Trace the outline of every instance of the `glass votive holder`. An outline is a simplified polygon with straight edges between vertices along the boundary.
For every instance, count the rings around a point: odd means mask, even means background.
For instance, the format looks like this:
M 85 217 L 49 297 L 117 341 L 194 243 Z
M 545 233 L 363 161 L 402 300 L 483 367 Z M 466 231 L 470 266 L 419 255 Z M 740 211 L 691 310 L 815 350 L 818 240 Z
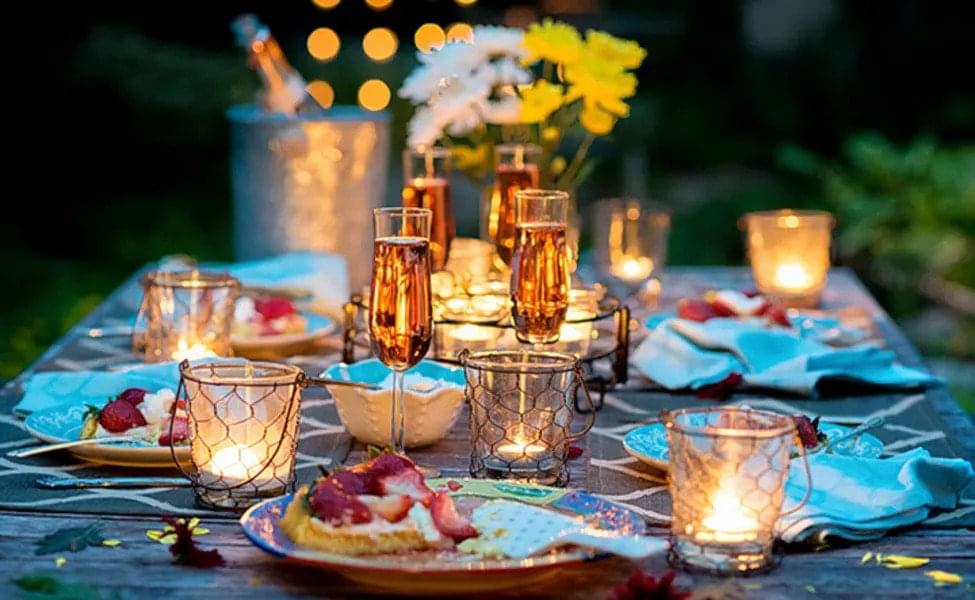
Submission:
M 671 564 L 688 570 L 722 574 L 744 574 L 766 570 L 772 567 L 776 524 L 780 516 L 798 510 L 808 499 L 811 488 L 810 472 L 791 417 L 769 412 L 731 407 L 673 410 L 665 416 L 669 447 L 669 482 L 672 504 L 671 548 L 669 558 Z M 785 494 L 784 487 L 793 448 L 802 454 L 807 477 L 806 498 L 787 513 L 781 512 Z
M 184 360 L 180 365 L 180 381 L 177 398 L 185 400 L 193 471 L 183 473 L 191 480 L 197 500 L 201 505 L 213 508 L 242 509 L 262 499 L 293 491 L 295 483 L 295 460 L 300 418 L 301 389 L 305 384 L 305 377 L 299 368 L 289 365 L 266 362 L 253 362 L 240 359 L 208 359 L 192 364 Z
M 516 479 L 547 485 L 565 485 L 569 478 L 566 462 L 570 443 L 582 436 L 593 426 L 594 412 L 588 412 L 586 425 L 579 432 L 572 429 L 574 400 L 580 387 L 589 411 L 594 408 L 583 379 L 579 359 L 564 353 L 513 350 L 496 350 L 479 352 L 461 352 L 460 359 L 465 368 L 466 382 L 465 392 L 470 406 L 471 457 L 470 474 L 477 478 Z
M 661 205 L 630 198 L 613 198 L 598 201 L 593 208 L 593 244 L 595 261 L 602 273 L 632 287 L 637 286 L 662 270 L 665 264 L 671 219 L 669 210 Z
M 809 308 L 817 306 L 826 283 L 830 260 L 831 236 L 835 221 L 830 213 L 823 211 L 776 210 L 750 213 L 743 216 L 739 226 L 745 231 L 747 252 L 750 260 L 754 280 L 758 291 L 790 307 Z
M 588 354 L 595 330 L 594 323 L 599 311 L 599 303 L 601 290 L 587 289 L 571 289 L 569 293 L 569 303 L 566 313 L 565 322 L 561 325 L 559 340 L 552 346 L 552 350 L 559 352 L 565 352 L 581 358 Z
M 193 270 L 189 271 L 156 271 L 146 274 L 142 280 L 144 293 L 136 323 L 144 326 L 144 334 L 133 334 L 133 352 L 142 352 L 147 363 L 232 355 L 230 336 L 235 305 L 241 286 L 237 279 L 225 273 L 210 273 Z

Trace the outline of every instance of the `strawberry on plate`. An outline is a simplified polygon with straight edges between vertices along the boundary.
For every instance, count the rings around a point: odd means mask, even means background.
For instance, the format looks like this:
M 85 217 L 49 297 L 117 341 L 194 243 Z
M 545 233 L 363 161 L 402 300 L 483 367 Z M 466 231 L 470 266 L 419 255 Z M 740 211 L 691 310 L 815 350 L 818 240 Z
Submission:
M 158 441 L 159 446 L 170 446 L 176 443 L 182 442 L 188 440 L 188 419 L 183 416 L 177 416 L 170 420 L 168 418 L 162 425 Z
M 100 412 L 98 417 L 98 421 L 102 428 L 111 433 L 122 433 L 132 428 L 146 426 L 146 421 L 140 410 L 130 402 L 122 399 L 115 399 L 108 403 Z
M 804 448 L 809 449 L 815 449 L 820 445 L 828 441 L 827 435 L 819 431 L 819 416 L 811 420 L 804 415 L 794 415 L 793 418 Z
M 415 467 L 413 467 L 379 478 L 379 487 L 382 495 L 398 494 L 407 496 L 421 502 L 429 501 L 433 496 L 433 492 L 426 484 L 422 475 Z
M 348 493 L 333 482 L 326 478 L 318 482 L 309 495 L 309 503 L 312 510 L 318 518 L 324 522 L 335 525 L 365 523 L 372 521 L 372 511 L 355 495 Z
M 451 497 L 445 492 L 439 492 L 434 495 L 430 508 L 430 512 L 435 525 L 442 534 L 451 538 L 458 543 L 469 538 L 477 537 L 478 533 L 469 520 L 459 513 Z
M 145 397 L 149 393 L 146 389 L 132 387 L 125 390 L 117 396 L 117 399 L 127 401 L 134 406 L 137 406 L 143 402 Z
M 380 497 L 367 495 L 362 495 L 358 497 L 374 514 L 378 515 L 390 523 L 395 523 L 400 521 L 406 517 L 410 509 L 414 503 L 413 499 L 405 495 L 389 495 Z

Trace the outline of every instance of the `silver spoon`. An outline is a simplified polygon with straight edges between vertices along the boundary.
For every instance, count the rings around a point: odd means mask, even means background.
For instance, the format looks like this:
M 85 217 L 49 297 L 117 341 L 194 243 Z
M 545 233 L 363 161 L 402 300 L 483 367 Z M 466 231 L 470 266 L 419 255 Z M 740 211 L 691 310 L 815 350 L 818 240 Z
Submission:
M 826 453 L 834 446 L 842 442 L 860 435 L 866 431 L 883 425 L 885 422 L 885 417 L 874 417 L 846 433 L 830 439 L 818 452 Z
M 59 450 L 68 449 L 81 446 L 99 444 L 109 444 L 127 442 L 142 441 L 142 439 L 137 437 L 123 437 L 108 437 L 88 438 L 36 447 L 29 448 L 10 451 L 5 455 L 9 458 L 25 458 Z

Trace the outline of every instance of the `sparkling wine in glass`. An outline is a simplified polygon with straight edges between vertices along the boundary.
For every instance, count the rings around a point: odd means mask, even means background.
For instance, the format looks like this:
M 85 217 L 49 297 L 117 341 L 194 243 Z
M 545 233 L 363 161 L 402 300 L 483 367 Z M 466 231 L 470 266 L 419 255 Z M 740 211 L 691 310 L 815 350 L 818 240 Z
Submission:
M 499 256 L 505 264 L 510 265 L 514 250 L 516 217 L 515 194 L 521 190 L 538 188 L 539 182 L 539 170 L 536 162 L 541 151 L 538 146 L 519 144 L 503 144 L 495 147 L 495 189 L 492 195 L 492 204 L 488 220 L 488 231 L 496 246 Z
M 515 239 L 511 278 L 512 316 L 519 340 L 537 345 L 556 342 L 568 307 L 571 284 L 566 234 L 569 195 L 565 192 L 553 190 L 523 190 L 516 193 L 516 210 Z
M 370 342 L 373 353 L 394 372 L 392 400 L 390 444 L 393 451 L 400 454 L 405 453 L 405 421 L 403 404 L 405 371 L 419 362 L 429 350 L 433 330 L 430 274 L 431 270 L 430 231 L 432 211 L 425 208 L 398 207 L 374 209 L 375 236 L 373 269 L 369 309 L 369 324 Z
M 449 180 L 450 170 L 450 151 L 439 147 L 420 147 L 404 150 L 403 159 L 405 181 L 402 193 L 403 207 L 426 208 L 432 210 L 432 222 L 430 228 L 430 248 L 433 271 L 443 270 L 447 262 L 451 243 L 456 234 L 456 230 L 451 201 Z

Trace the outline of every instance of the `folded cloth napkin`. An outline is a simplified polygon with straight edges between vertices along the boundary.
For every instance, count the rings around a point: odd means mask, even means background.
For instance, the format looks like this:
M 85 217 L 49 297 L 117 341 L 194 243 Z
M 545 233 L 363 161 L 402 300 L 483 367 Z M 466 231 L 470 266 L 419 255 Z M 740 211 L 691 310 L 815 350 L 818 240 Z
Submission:
M 140 365 L 125 371 L 98 371 L 44 372 L 33 374 L 23 385 L 25 393 L 13 409 L 15 413 L 26 414 L 58 405 L 75 405 L 87 403 L 101 403 L 130 387 L 140 387 L 153 392 L 163 388 L 169 388 L 175 391 L 179 381 L 178 363 L 174 362 Z
M 975 478 L 972 465 L 967 460 L 931 457 L 927 450 L 919 448 L 887 459 L 869 459 L 831 454 L 816 454 L 809 457 L 813 488 L 809 501 L 795 513 L 780 518 L 777 527 L 778 536 L 786 542 L 811 541 L 820 542 L 830 536 L 859 541 L 881 538 L 891 529 L 911 525 L 927 519 L 933 509 L 951 510 L 957 507 L 961 493 Z M 806 491 L 806 477 L 801 459 L 791 461 L 783 511 L 799 504 Z
M 344 303 L 348 302 L 350 296 L 348 270 L 345 258 L 339 255 L 314 252 L 297 252 L 244 262 L 225 265 L 228 272 L 239 279 L 245 285 L 267 287 L 286 287 L 306 289 L 313 293 L 315 307 L 331 311 L 339 311 Z
M 817 384 L 824 378 L 841 379 L 889 387 L 913 387 L 940 383 L 939 379 L 926 372 L 896 364 L 894 353 L 869 344 L 838 348 L 826 345 L 814 336 L 748 319 L 716 318 L 703 322 L 672 318 L 660 322 L 634 352 L 631 361 L 636 368 L 648 377 L 668 389 L 699 388 L 720 382 L 733 373 L 742 374 L 744 385 L 777 389 L 815 397 Z

